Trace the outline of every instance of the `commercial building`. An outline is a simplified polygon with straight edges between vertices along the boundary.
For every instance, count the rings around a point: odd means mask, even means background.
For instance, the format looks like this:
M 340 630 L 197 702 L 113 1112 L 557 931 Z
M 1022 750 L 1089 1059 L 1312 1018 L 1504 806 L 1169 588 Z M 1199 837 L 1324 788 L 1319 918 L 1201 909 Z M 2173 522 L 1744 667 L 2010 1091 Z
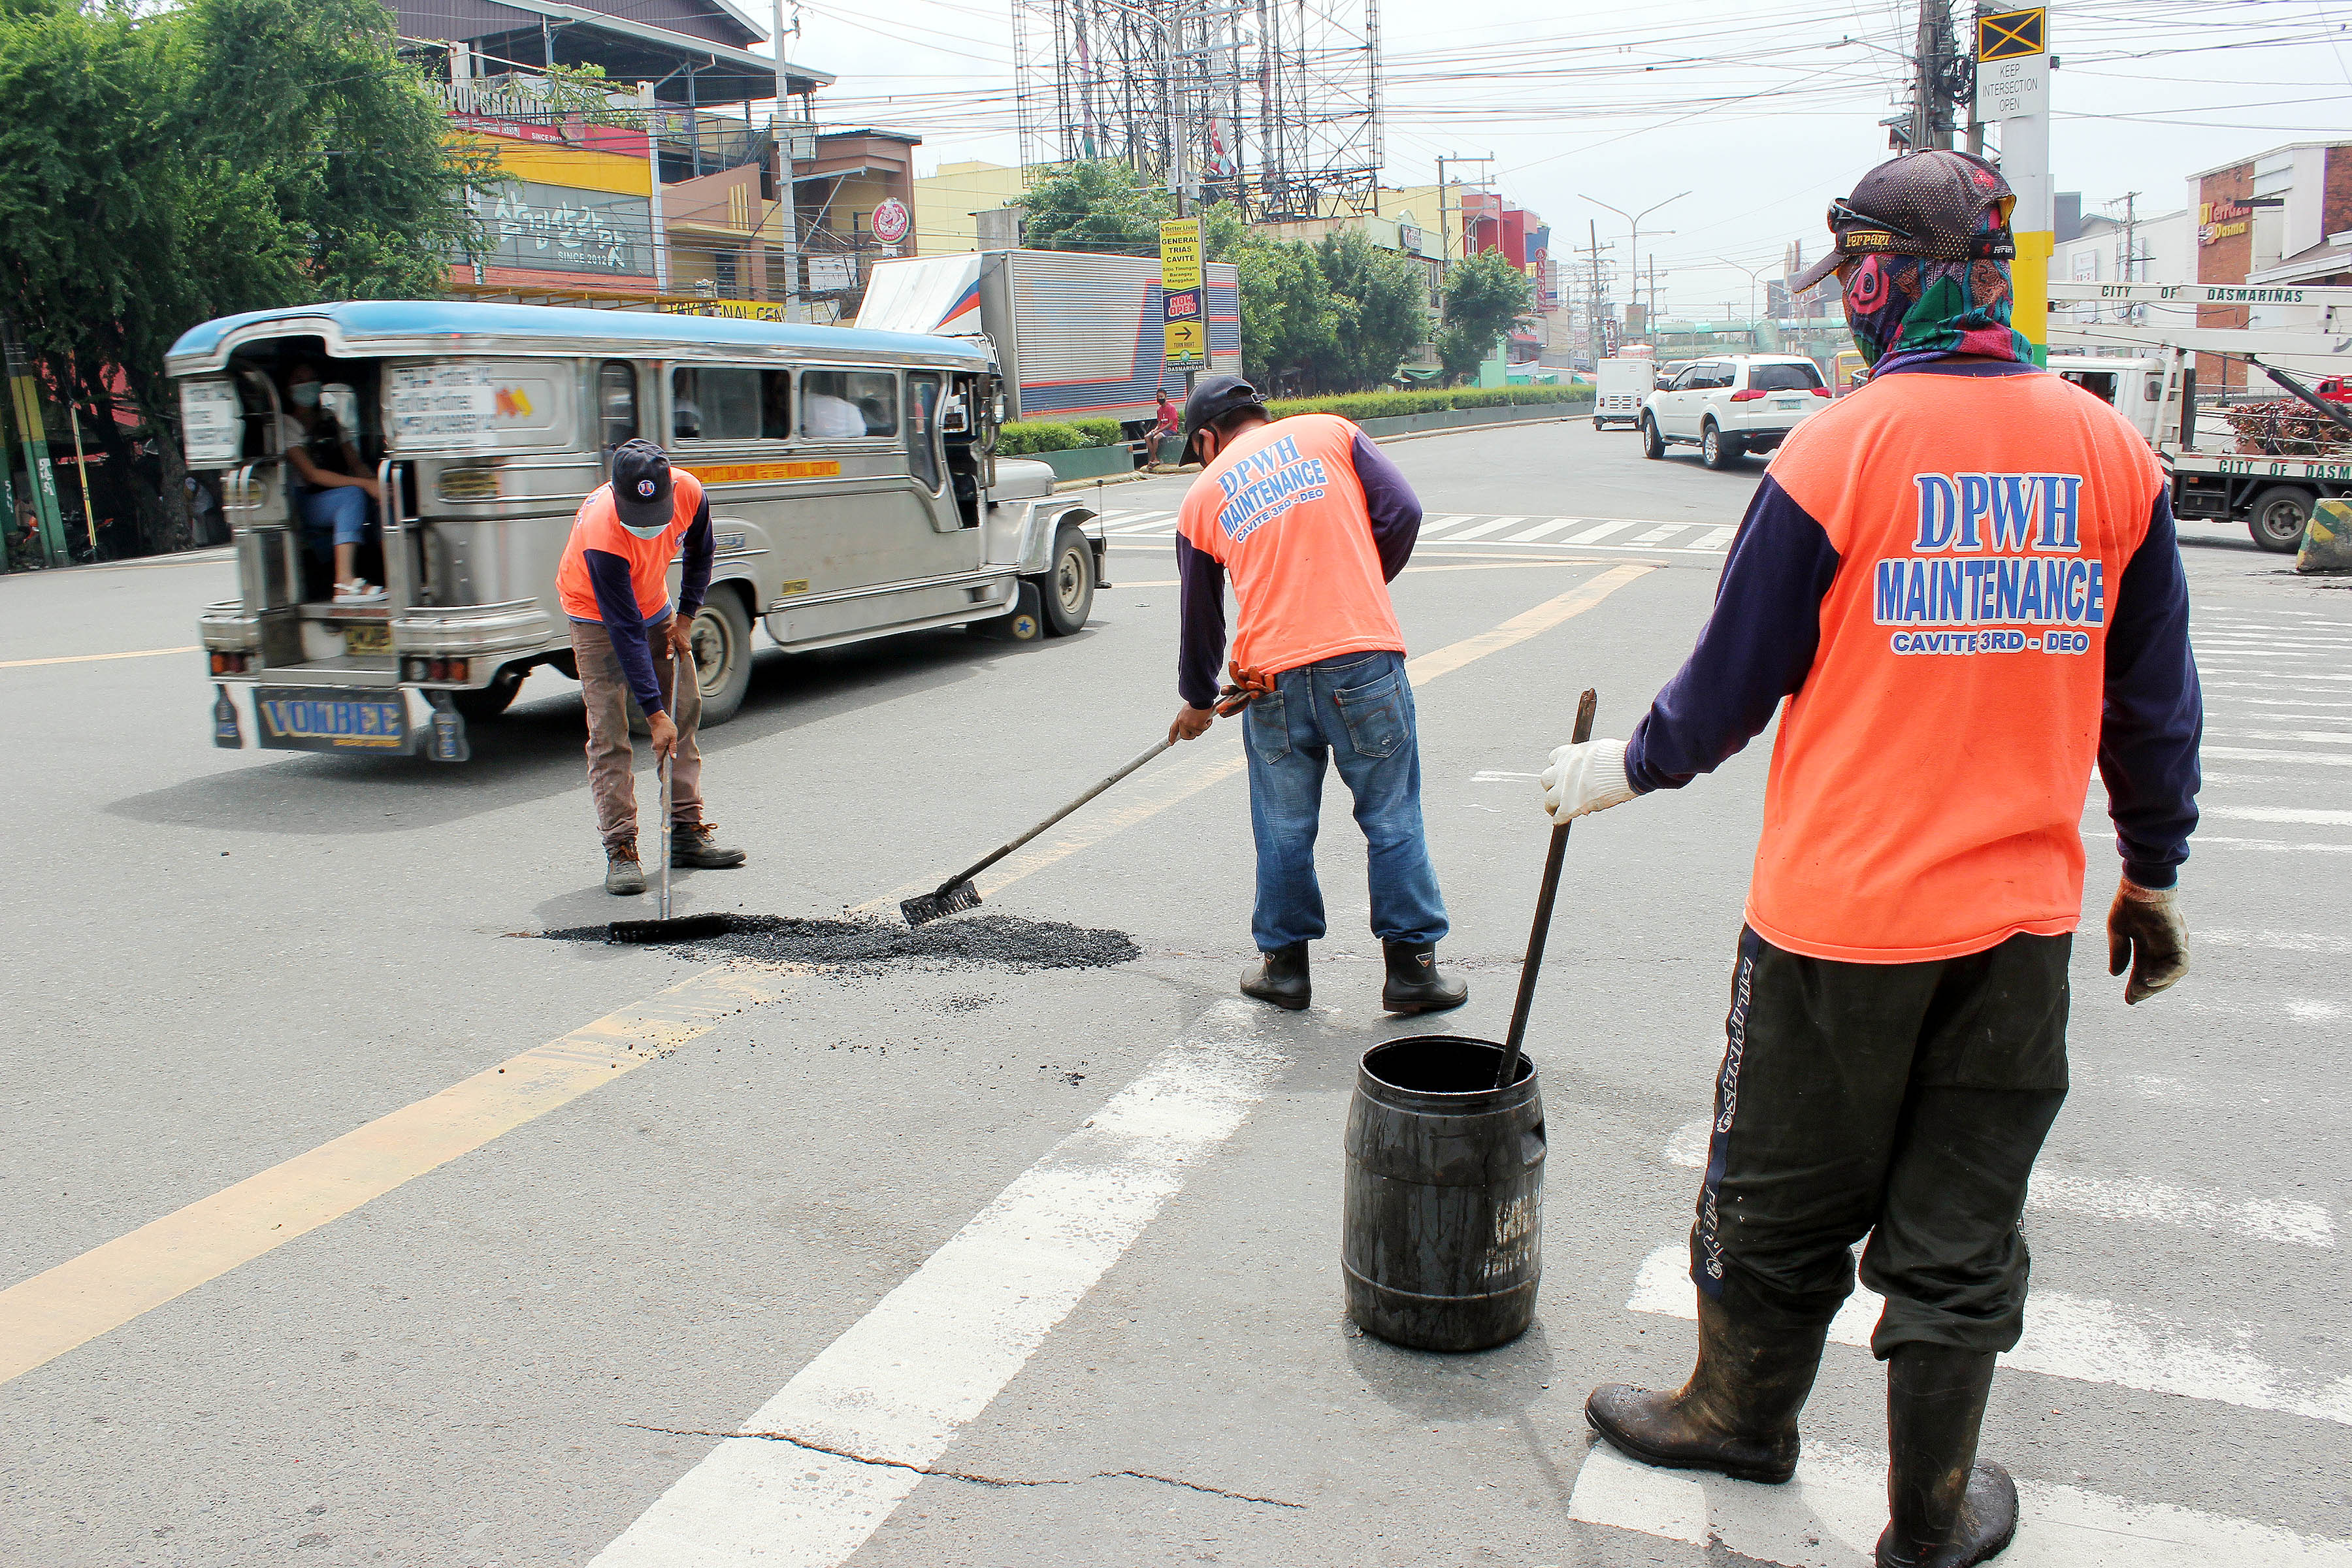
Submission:
M 2352 285 L 2352 140 L 2300 142 L 2188 177 L 2188 198 L 2195 226 L 2196 283 L 2243 285 L 2262 292 L 2243 303 L 2200 306 L 2199 326 L 2345 330 L 2351 322 L 2332 320 L 2331 311 L 2296 300 L 2295 287 Z M 2238 360 L 2200 353 L 2198 367 L 2200 386 L 2241 391 L 2249 385 L 2249 367 Z

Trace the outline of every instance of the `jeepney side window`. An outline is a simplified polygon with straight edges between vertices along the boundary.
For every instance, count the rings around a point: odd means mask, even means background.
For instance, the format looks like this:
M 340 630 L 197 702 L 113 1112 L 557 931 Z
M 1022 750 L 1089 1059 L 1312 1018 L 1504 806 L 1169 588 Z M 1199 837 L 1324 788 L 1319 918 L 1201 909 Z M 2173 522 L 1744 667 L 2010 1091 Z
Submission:
M 602 424 L 602 446 L 606 453 L 639 435 L 639 424 L 636 404 L 636 380 L 635 367 L 625 361 L 605 361 L 599 369 L 598 401 Z
M 941 487 L 942 473 L 937 443 L 937 418 L 942 378 L 937 373 L 912 373 L 907 376 L 905 404 L 906 446 L 912 475 L 926 490 L 936 494 Z
M 784 371 L 728 366 L 698 366 L 675 369 L 672 379 L 673 437 L 681 440 L 720 440 L 785 439 L 790 434 L 790 374 Z
M 895 374 L 888 372 L 803 371 L 800 375 L 800 434 L 804 437 L 819 439 L 871 437 L 889 437 L 898 434 L 898 390 Z

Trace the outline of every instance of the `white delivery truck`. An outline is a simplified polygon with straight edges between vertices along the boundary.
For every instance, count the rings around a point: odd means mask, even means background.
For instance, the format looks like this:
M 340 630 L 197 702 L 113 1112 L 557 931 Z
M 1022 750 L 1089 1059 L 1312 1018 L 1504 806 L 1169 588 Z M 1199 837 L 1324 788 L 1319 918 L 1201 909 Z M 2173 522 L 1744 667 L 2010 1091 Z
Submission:
M 1117 419 L 1129 440 L 1141 438 L 1153 424 L 1160 390 L 1181 403 L 1186 392 L 1184 370 L 1164 364 L 1164 319 L 1158 259 L 1076 252 L 1011 249 L 885 260 L 875 264 L 857 319 L 858 327 L 949 337 L 984 338 L 993 345 L 1010 420 Z M 1200 370 L 1242 374 L 1237 268 L 1213 261 L 1204 268 L 1208 363 Z
M 1638 426 L 1643 403 L 1654 386 L 1654 363 L 1648 358 L 1618 356 L 1601 360 L 1596 369 L 1596 398 L 1594 407 L 1594 429 L 1601 430 L 1616 422 L 1630 427 Z

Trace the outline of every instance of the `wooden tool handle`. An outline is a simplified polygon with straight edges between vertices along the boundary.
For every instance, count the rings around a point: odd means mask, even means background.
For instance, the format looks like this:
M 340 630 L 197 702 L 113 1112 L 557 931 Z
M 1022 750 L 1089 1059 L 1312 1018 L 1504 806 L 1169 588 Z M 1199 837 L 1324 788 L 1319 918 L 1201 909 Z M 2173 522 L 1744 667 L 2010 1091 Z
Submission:
M 1549 935 L 1570 825 L 1563 823 L 1556 826 L 1551 835 L 1536 911 L 1524 960 L 1512 1017 L 1495 1088 L 1507 1087 L 1515 1079 Z M 1590 741 L 1597 709 L 1597 692 L 1588 688 L 1580 696 L 1572 737 L 1574 744 Z

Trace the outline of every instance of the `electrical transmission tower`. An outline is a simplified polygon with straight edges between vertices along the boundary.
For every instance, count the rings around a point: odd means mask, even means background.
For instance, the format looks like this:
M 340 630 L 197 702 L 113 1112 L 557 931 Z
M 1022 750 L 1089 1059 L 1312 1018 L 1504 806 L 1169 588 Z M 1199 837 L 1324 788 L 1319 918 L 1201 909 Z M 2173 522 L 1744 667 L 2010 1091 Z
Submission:
M 1031 169 L 1085 157 L 1121 162 L 1194 199 L 1234 202 L 1252 221 L 1285 221 L 1369 210 L 1382 158 L 1378 0 L 1013 0 L 1017 107 L 1023 163 Z

